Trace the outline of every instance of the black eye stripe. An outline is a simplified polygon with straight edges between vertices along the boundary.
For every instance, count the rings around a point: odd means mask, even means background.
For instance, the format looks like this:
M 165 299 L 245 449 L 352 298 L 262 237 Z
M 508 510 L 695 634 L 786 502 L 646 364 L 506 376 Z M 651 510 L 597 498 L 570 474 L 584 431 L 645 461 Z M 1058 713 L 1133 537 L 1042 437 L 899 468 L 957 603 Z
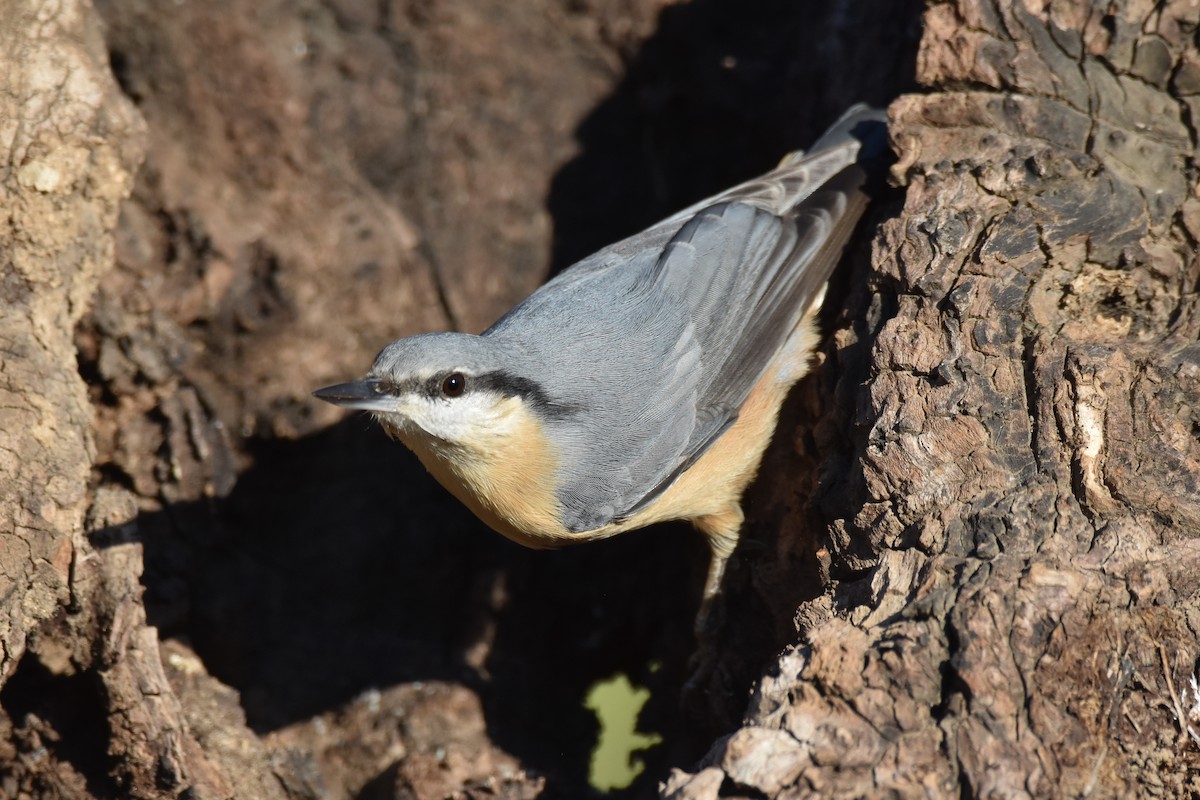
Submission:
M 473 389 L 486 389 L 503 396 L 523 398 L 527 403 L 549 417 L 559 418 L 571 415 L 576 409 L 553 401 L 541 385 L 535 381 L 501 370 L 481 374 L 471 378 Z
M 487 391 L 503 397 L 520 397 L 547 417 L 564 418 L 576 412 L 576 408 L 553 401 L 538 382 L 501 370 L 474 375 L 461 370 L 446 370 L 422 380 L 405 381 L 401 384 L 390 384 L 398 390 L 411 388 L 422 392 L 431 399 L 440 400 L 457 397 L 470 392 Z M 462 380 L 462 390 L 456 394 L 446 392 L 447 382 L 456 375 Z
M 386 378 L 381 378 L 378 383 L 379 391 L 382 393 L 391 395 L 397 397 L 417 389 L 420 385 L 419 381 L 410 380 L 396 381 Z

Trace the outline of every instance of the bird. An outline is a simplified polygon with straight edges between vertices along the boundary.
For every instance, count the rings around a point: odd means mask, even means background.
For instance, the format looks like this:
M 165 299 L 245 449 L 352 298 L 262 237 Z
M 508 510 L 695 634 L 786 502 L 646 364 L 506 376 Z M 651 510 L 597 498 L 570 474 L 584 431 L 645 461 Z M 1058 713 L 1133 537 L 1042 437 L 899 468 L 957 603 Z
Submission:
M 867 183 L 888 150 L 886 114 L 862 104 L 851 107 L 809 150 L 790 153 L 770 172 L 701 201 L 564 269 L 479 335 L 460 332 L 423 333 L 384 346 L 364 378 L 315 390 L 315 397 L 341 407 L 371 412 L 388 434 L 410 448 L 432 476 L 488 526 L 524 546 L 541 549 L 601 539 L 669 520 L 688 520 L 707 538 L 711 556 L 696 624 L 698 636 L 705 624 L 744 523 L 742 496 L 758 469 L 788 391 L 808 370 L 819 339 L 815 318 L 831 274 L 868 203 Z

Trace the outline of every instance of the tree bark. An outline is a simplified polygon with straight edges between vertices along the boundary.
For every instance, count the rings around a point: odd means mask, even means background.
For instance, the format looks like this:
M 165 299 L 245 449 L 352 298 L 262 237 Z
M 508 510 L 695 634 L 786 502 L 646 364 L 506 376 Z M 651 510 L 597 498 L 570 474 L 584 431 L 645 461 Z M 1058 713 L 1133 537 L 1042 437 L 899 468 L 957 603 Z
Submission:
M 902 212 L 882 225 L 827 351 L 825 410 L 811 445 L 827 466 L 814 496 L 822 523 L 824 594 L 800 605 L 800 635 L 757 686 L 742 729 L 715 745 L 698 774 L 675 774 L 664 795 L 675 798 L 710 798 L 732 783 L 755 796 L 1194 797 L 1200 790 L 1200 696 L 1197 692 L 1200 554 L 1200 324 L 1196 170 L 1197 8 L 1190 3 L 1028 4 L 964 0 L 928 8 L 916 77 L 930 91 L 897 99 L 888 114 L 906 194 Z
M 0 0 L 4 308 L 0 328 L 0 797 L 297 798 L 585 797 L 596 723 L 582 701 L 592 683 L 620 671 L 654 691 L 640 723 L 665 738 L 625 797 L 1200 796 L 1200 402 L 1200 197 L 1195 166 L 1200 10 L 1193 2 L 1002 2 L 755 4 L 642 0 L 393 2 L 42 3 Z M 797 391 L 747 504 L 748 533 L 726 576 L 722 657 L 702 693 L 679 709 L 705 549 L 689 530 L 654 531 L 554 554 L 520 552 L 486 532 L 374 428 L 310 401 L 312 388 L 359 374 L 387 340 L 428 329 L 479 330 L 559 267 L 696 199 L 768 167 L 858 99 L 889 106 L 898 190 L 881 194 L 827 299 L 822 363 Z

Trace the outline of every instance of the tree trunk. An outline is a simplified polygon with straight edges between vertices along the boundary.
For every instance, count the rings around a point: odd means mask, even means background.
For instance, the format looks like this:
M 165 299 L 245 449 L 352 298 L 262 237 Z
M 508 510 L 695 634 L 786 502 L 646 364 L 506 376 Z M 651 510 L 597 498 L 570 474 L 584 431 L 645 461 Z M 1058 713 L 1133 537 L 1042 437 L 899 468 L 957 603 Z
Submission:
M 799 605 L 799 636 L 757 686 L 742 729 L 715 745 L 697 775 L 676 774 L 666 794 L 679 798 L 715 797 L 722 781 L 768 796 L 1194 797 L 1200 794 L 1200 693 L 1196 685 L 1200 653 L 1200 323 L 1195 120 L 1200 64 L 1194 41 L 1200 10 L 1190 3 L 1028 4 L 964 0 L 927 9 L 917 78 L 930 92 L 897 99 L 889 115 L 906 195 L 903 209 L 879 228 L 869 268 L 857 276 L 827 351 L 823 413 L 810 444 L 823 468 L 816 492 L 825 594 Z
M 0 131 L 5 147 L 0 393 L 0 798 L 298 798 L 585 797 L 598 724 L 582 702 L 594 682 L 621 672 L 653 692 L 640 724 L 663 737 L 625 797 L 1200 796 L 1200 326 L 1195 112 L 1200 111 L 1200 7 L 1191 2 L 1015 3 L 987 0 L 792 4 L 644 0 L 184 2 L 0 0 Z M 706 549 L 690 530 L 667 528 L 555 553 L 523 552 L 484 530 L 371 425 L 310 401 L 312 388 L 359 374 L 386 341 L 425 329 L 481 329 L 558 267 L 779 160 L 857 99 L 888 104 L 899 190 L 881 194 L 826 301 L 822 365 L 796 391 L 748 504 L 748 533 L 726 576 L 722 657 L 704 690 L 679 708 Z

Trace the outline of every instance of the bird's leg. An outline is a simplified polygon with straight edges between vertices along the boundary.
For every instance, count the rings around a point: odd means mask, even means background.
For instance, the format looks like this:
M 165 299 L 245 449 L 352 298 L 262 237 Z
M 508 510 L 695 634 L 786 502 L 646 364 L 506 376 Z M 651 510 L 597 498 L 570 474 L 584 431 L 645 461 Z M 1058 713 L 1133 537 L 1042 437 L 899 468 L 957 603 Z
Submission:
M 681 703 L 688 714 L 703 716 L 711 701 L 710 686 L 718 659 L 717 638 L 724 614 L 724 604 L 719 596 L 727 563 L 737 544 L 744 518 L 740 505 L 735 504 L 722 512 L 692 520 L 694 524 L 707 538 L 711 551 L 711 558 L 700 606 L 693 626 L 698 646 L 689 663 L 689 676 L 682 689 Z
M 707 516 L 695 520 L 696 527 L 705 535 L 711 550 L 711 558 L 700 606 L 694 624 L 694 632 L 703 650 L 719 627 L 720 620 L 714 617 L 716 603 L 728 560 L 736 547 L 745 517 L 740 506 L 735 504 L 721 513 Z

